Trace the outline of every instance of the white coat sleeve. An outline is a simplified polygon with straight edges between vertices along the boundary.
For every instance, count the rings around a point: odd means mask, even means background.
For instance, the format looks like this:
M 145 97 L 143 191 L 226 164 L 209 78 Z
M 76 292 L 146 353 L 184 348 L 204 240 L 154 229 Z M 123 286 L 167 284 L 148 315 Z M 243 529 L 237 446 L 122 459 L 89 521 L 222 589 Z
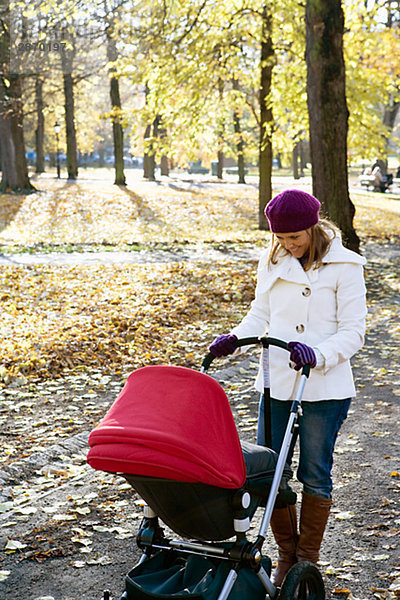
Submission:
M 336 296 L 337 312 L 337 332 L 333 335 L 316 345 L 316 349 L 321 353 L 324 358 L 323 368 L 325 372 L 339 364 L 350 359 L 363 345 L 365 332 L 367 311 L 366 304 L 366 290 L 364 281 L 362 265 L 351 263 L 344 264 L 337 282 Z

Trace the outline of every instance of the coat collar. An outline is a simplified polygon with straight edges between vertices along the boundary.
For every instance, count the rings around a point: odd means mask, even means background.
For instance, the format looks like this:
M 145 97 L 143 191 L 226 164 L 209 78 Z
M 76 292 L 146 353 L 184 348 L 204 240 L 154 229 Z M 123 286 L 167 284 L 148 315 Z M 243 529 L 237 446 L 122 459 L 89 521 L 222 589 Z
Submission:
M 327 253 L 324 257 L 323 263 L 349 263 L 365 265 L 366 259 L 360 255 L 344 247 L 341 240 L 341 236 L 335 236 L 332 241 L 329 249 Z
M 280 260 L 278 264 L 274 265 L 270 269 L 266 264 L 259 277 L 258 286 L 260 292 L 268 292 L 278 279 L 303 285 L 308 285 L 310 282 L 318 279 L 318 275 L 317 271 L 310 270 L 312 271 L 305 272 L 298 260 L 292 256 L 286 256 Z
M 268 292 L 278 279 L 303 285 L 307 285 L 318 281 L 319 275 L 318 269 L 311 269 L 305 272 L 299 261 L 299 260 L 290 255 L 285 256 L 274 266 L 268 267 L 266 258 L 268 254 L 266 252 L 263 262 L 262 276 L 259 279 L 259 292 Z M 336 236 L 332 241 L 330 248 L 323 260 L 323 264 L 334 263 L 351 263 L 364 265 L 366 261 L 365 258 L 352 251 L 345 248 L 342 244 L 340 236 Z

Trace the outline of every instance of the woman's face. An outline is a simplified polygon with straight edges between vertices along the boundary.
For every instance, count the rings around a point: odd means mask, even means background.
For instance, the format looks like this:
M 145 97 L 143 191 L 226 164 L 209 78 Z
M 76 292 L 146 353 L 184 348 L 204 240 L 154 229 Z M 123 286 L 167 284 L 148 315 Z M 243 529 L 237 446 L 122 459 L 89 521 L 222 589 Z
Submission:
M 309 249 L 310 245 L 310 237 L 309 230 L 302 230 L 302 231 L 290 233 L 276 233 L 275 235 L 280 244 L 296 258 L 302 258 L 306 254 Z

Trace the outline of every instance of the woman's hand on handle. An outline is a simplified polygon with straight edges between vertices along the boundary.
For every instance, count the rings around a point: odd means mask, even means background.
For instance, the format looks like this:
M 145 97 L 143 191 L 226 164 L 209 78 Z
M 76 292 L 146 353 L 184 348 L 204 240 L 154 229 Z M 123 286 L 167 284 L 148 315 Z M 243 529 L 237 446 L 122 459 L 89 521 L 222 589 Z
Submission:
M 232 334 L 223 334 L 215 339 L 211 345 L 210 344 L 209 350 L 214 356 L 219 357 L 226 356 L 232 354 L 237 348 L 236 342 L 238 339 L 236 335 Z
M 310 365 L 311 369 L 315 367 L 317 363 L 316 355 L 313 349 L 309 346 L 305 344 L 300 342 L 292 341 L 287 345 L 290 350 L 290 360 L 295 364 L 294 369 L 298 371 L 302 369 L 306 365 Z

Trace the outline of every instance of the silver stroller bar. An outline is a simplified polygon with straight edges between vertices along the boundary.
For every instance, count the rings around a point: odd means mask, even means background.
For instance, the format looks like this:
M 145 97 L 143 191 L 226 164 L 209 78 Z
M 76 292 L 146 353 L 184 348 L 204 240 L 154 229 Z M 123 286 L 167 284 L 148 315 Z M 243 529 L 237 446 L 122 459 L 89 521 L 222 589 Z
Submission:
M 301 403 L 307 378 L 307 374 L 302 374 L 297 391 L 296 398 L 293 402 L 290 413 L 289 418 L 277 463 L 266 507 L 260 527 L 259 534 L 265 539 L 270 522 L 273 510 L 289 451 L 290 446 L 293 436 L 293 432 L 297 419 L 301 414 Z

